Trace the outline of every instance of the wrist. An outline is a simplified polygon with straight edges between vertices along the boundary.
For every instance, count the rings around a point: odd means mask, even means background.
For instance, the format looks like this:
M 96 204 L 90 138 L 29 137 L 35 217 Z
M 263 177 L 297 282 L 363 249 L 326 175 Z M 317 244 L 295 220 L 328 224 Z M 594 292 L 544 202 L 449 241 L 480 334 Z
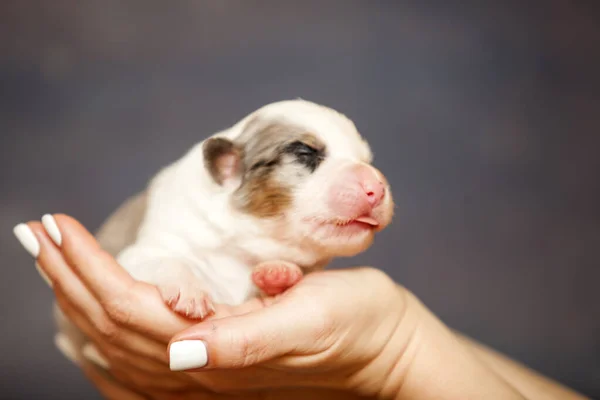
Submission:
M 398 286 L 397 291 L 399 300 L 402 305 L 402 312 L 397 318 L 394 330 L 389 334 L 388 339 L 375 359 L 365 367 L 364 372 L 371 379 L 364 379 L 370 386 L 364 388 L 363 393 L 382 399 L 397 399 L 402 391 L 417 356 L 420 345 L 419 343 L 422 339 L 419 331 L 422 317 L 422 312 L 420 304 L 413 294 L 405 288 Z
M 409 291 L 393 282 L 387 275 L 381 274 L 377 285 L 372 285 L 378 288 L 376 295 L 370 298 L 376 305 L 372 310 L 373 318 L 367 323 L 361 323 L 363 327 L 375 326 L 375 330 L 363 328 L 365 335 L 355 342 L 355 352 L 363 351 L 370 354 L 360 367 L 349 379 L 345 380 L 344 388 L 362 396 L 386 399 L 395 398 L 394 394 L 399 391 L 404 380 L 406 362 L 411 359 L 412 343 L 414 333 L 419 323 L 420 313 L 413 295 Z
M 382 399 L 403 399 L 482 398 L 525 399 L 521 394 L 477 359 L 458 339 L 449 328 L 436 317 L 411 293 L 405 289 L 400 289 L 404 294 L 406 306 L 404 315 L 384 352 L 380 355 L 379 368 L 386 376 L 380 382 L 376 396 Z

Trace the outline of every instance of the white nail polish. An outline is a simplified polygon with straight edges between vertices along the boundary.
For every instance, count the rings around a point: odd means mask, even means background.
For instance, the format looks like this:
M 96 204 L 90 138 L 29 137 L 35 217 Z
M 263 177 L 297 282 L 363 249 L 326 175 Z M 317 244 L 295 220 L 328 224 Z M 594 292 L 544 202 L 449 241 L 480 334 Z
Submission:
M 17 225 L 13 228 L 13 232 L 22 245 L 26 250 L 29 253 L 35 258 L 39 255 L 40 245 L 32 230 L 26 225 L 26 224 L 22 223 Z
M 59 351 L 63 354 L 63 356 L 75 364 L 80 366 L 80 363 L 77 354 L 76 348 L 72 342 L 64 333 L 59 333 L 54 336 L 54 341 L 55 345 Z
M 57 246 L 60 246 L 62 242 L 62 236 L 59 229 L 53 216 L 49 214 L 45 214 L 41 220 L 44 227 L 46 231 L 51 238 Z
M 100 353 L 94 345 L 90 344 L 86 344 L 83 348 L 82 355 L 88 360 L 100 367 L 104 369 L 109 369 L 110 365 L 108 361 Z
M 52 283 L 46 274 L 37 262 L 36 261 L 35 266 L 38 272 L 48 286 L 53 287 Z
M 177 371 L 204 367 L 207 363 L 208 359 L 206 346 L 204 342 L 199 340 L 182 340 L 184 341 L 175 342 L 170 345 L 170 369 L 173 371 Z

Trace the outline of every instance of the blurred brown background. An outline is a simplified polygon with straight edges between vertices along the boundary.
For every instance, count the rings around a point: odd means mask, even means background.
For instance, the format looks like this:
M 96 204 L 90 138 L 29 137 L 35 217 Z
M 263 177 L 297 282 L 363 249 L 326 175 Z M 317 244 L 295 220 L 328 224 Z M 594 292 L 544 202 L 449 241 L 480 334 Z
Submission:
M 383 269 L 412 290 L 448 324 L 593 397 L 600 398 L 600 156 L 600 12 L 594 2 L 549 0 L 542 3 L 511 1 L 186 1 L 4 1 L 0 2 L 0 239 L 1 269 L 0 394 L 7 399 L 86 399 L 99 398 L 77 369 L 62 358 L 52 345 L 51 293 L 38 276 L 31 260 L 11 234 L 17 222 L 40 218 L 45 212 L 67 212 L 94 230 L 126 197 L 140 190 L 157 169 L 179 157 L 190 145 L 229 125 L 248 112 L 270 101 L 300 97 L 337 108 L 350 116 L 374 148 L 376 163 L 388 176 L 399 204 L 397 221 L 379 239 L 371 250 L 354 260 L 339 260 L 336 265 L 371 264 Z

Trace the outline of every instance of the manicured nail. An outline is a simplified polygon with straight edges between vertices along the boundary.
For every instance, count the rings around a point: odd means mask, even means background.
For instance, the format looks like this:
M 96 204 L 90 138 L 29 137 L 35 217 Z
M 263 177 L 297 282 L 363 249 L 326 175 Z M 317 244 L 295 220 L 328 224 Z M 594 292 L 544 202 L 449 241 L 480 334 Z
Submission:
M 86 344 L 83 348 L 82 355 L 88 360 L 100 367 L 104 369 L 109 369 L 110 365 L 108 361 L 102 356 L 95 346 L 91 344 Z
M 208 359 L 206 346 L 204 342 L 200 340 L 182 340 L 184 341 L 175 342 L 170 345 L 170 369 L 173 371 L 178 371 L 204 367 L 207 363 Z
M 54 341 L 55 345 L 62 354 L 66 358 L 78 366 L 80 363 L 78 358 L 76 349 L 72 342 L 64 333 L 59 333 L 54 336 Z
M 22 223 L 17 225 L 13 228 L 13 232 L 19 241 L 29 254 L 30 253 L 35 259 L 39 255 L 40 245 L 32 230 L 26 225 L 26 224 Z
M 38 272 L 43 279 L 48 285 L 48 286 L 53 287 L 52 283 L 46 274 L 37 262 L 36 261 L 35 266 Z
M 57 246 L 60 246 L 62 242 L 62 237 L 58 227 L 55 220 L 53 216 L 49 214 L 45 214 L 41 220 L 44 227 L 46 231 L 51 238 Z

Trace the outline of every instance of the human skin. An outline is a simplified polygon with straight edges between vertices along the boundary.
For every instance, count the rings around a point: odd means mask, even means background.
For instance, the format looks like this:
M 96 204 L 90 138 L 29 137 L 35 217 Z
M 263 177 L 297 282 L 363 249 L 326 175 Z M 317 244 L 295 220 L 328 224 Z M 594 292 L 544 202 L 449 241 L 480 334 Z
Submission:
M 333 398 L 337 395 L 347 398 L 364 395 L 380 398 L 427 398 L 579 399 L 583 397 L 454 332 L 439 321 L 414 295 L 381 272 L 370 268 L 357 268 L 311 274 L 283 295 L 262 300 L 255 299 L 238 308 L 218 305 L 215 317 L 196 325 L 172 313 L 161 300 L 156 288 L 132 279 L 77 221 L 65 216 L 55 216 L 62 236 L 61 247 L 55 246 L 39 222 L 28 223 L 39 243 L 37 262 L 52 284 L 61 308 L 86 334 L 109 363 L 108 377 L 83 360 L 78 360 L 86 374 L 107 398 L 236 398 L 226 394 L 255 389 L 264 389 L 251 394 L 257 398 L 293 398 L 294 393 L 301 398 Z M 182 339 L 202 340 L 208 348 L 208 366 L 188 373 L 169 371 L 166 345 Z M 304 389 L 288 390 L 289 386 L 300 386 Z

